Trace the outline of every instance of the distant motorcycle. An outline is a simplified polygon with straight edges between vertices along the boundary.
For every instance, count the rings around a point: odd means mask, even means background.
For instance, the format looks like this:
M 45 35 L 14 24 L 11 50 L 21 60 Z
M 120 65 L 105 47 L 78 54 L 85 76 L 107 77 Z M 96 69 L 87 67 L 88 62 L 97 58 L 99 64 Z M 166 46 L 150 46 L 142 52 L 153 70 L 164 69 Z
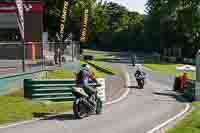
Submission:
M 73 105 L 73 111 L 76 118 L 81 119 L 90 115 L 93 111 L 94 109 L 96 114 L 101 114 L 102 110 L 102 103 L 101 99 L 97 96 L 97 91 L 94 98 L 95 99 L 91 99 L 96 103 L 96 107 L 90 100 L 90 97 L 88 95 L 84 90 L 83 88 L 78 87 L 74 87 L 72 90 L 72 92 L 76 98 Z M 97 87 L 101 85 L 99 85 L 94 86 Z
M 138 86 L 139 89 L 143 89 L 144 88 L 145 80 L 145 74 L 144 74 L 142 75 L 141 75 L 137 77 L 135 77 L 137 82 Z
M 132 54 L 131 58 L 132 66 L 134 67 L 136 63 L 136 56 L 133 56 Z

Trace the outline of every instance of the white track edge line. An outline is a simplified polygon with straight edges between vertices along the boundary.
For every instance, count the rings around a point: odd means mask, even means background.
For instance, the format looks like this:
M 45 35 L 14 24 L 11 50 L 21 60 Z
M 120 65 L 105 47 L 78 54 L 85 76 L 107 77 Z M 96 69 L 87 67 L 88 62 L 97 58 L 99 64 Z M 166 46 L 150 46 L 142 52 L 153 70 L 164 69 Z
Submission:
M 122 94 L 121 97 L 120 97 L 117 99 L 110 102 L 105 103 L 105 105 L 108 105 L 113 104 L 119 102 L 128 96 L 128 95 L 130 91 L 130 87 L 129 89 L 130 83 L 130 77 L 128 73 L 126 73 L 126 79 L 127 77 L 126 85 L 126 89 L 125 93 Z
M 153 133 L 159 130 L 164 127 L 171 122 L 181 117 L 182 116 L 187 112 L 188 112 L 188 111 L 190 108 L 190 104 L 188 103 L 186 103 L 185 109 L 181 112 L 179 113 L 175 116 L 164 122 L 165 123 L 160 124 L 149 131 L 145 133 Z

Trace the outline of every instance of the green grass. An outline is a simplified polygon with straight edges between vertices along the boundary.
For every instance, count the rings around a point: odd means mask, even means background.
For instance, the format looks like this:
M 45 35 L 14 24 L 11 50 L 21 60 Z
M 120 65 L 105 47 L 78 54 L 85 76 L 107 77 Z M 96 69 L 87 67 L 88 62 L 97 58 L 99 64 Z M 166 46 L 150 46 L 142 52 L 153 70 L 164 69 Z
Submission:
M 96 68 L 92 67 L 91 70 L 92 68 L 92 72 L 94 72 L 97 78 L 101 78 L 106 76 L 106 73 L 102 72 L 97 70 Z
M 103 62 L 96 61 L 92 60 L 94 61 L 89 61 L 87 62 L 91 63 L 96 66 L 98 66 L 96 67 L 94 67 L 90 65 L 91 66 L 91 70 L 95 73 L 97 78 L 105 77 L 106 75 L 111 73 L 115 75 L 119 73 L 119 71 L 118 70 L 105 65 Z M 102 71 L 97 68 L 98 67 L 103 68 L 102 69 L 105 71 Z M 81 61 L 81 64 L 88 63 L 84 61 L 83 61 Z
M 92 63 L 104 69 L 109 72 L 114 74 L 114 75 L 118 74 L 119 71 L 118 70 L 106 65 L 102 62 L 94 61 L 89 61 Z
M 72 104 L 71 102 L 59 103 L 51 103 L 47 104 L 36 102 L 31 101 L 23 98 L 23 97 L 5 96 L 1 96 L 0 99 L 0 124 L 5 124 L 20 121 L 33 119 L 33 113 L 54 113 L 63 112 L 67 111 L 72 108 Z
M 92 67 L 91 66 L 91 71 L 95 73 L 96 77 L 99 78 L 104 77 L 106 74 L 102 72 L 97 70 L 96 68 Z M 86 62 L 85 61 L 81 61 L 81 64 L 85 64 Z
M 195 102 L 191 105 L 193 105 L 194 110 L 180 122 L 177 124 L 175 128 L 170 129 L 165 133 L 200 133 L 200 102 Z
M 48 72 L 47 77 L 47 79 L 71 79 L 75 78 L 75 76 L 73 72 L 69 70 L 65 70 L 64 69 L 60 70 L 57 70 L 52 72 Z
M 103 60 L 114 59 L 114 57 L 113 56 L 105 55 L 98 55 L 94 57 L 94 60 Z
M 94 52 L 103 53 L 107 51 L 96 50 L 90 49 L 89 49 L 85 49 L 82 51 L 87 52 Z
M 144 66 L 151 69 L 155 71 L 160 71 L 158 72 L 169 74 L 173 74 L 177 76 L 181 74 L 182 72 L 176 70 L 176 67 L 179 66 L 184 65 L 182 64 L 144 64 Z M 190 79 L 194 79 L 196 78 L 195 73 L 196 72 L 188 72 L 188 75 Z
M 48 72 L 47 75 L 47 79 L 71 79 L 75 78 L 75 74 L 72 72 L 74 71 L 63 69 L 59 70 L 57 70 L 52 72 Z M 112 68 L 105 65 L 104 64 L 101 60 L 101 62 L 99 61 L 95 61 L 95 60 L 100 59 L 100 60 L 107 59 L 111 59 L 114 57 L 110 56 L 105 56 L 97 55 L 99 56 L 96 56 L 95 55 L 94 60 L 90 61 L 89 62 L 97 66 L 102 68 L 111 73 L 116 74 L 118 73 L 118 70 Z M 91 66 L 91 70 L 95 73 L 98 78 L 104 77 L 107 73 L 104 72 L 97 69 L 98 68 L 92 67 Z M 80 64 L 82 64 L 86 63 L 86 62 L 82 60 L 81 59 Z
M 72 71 L 63 69 L 61 70 L 54 71 L 52 72 L 48 72 L 47 77 L 47 79 L 71 79 L 75 78 L 75 74 Z M 112 68 L 105 65 L 101 62 L 95 61 L 88 61 L 91 63 L 99 67 L 100 67 L 105 70 L 111 73 L 116 74 L 118 73 L 118 70 Z M 97 78 L 99 78 L 104 77 L 104 76 L 109 73 L 107 73 L 103 71 L 101 71 L 98 69 L 94 67 L 91 67 L 91 70 L 95 73 Z M 85 61 L 82 61 L 80 62 L 81 64 L 86 63 Z
M 111 55 L 94 55 L 94 59 L 92 61 L 88 61 L 89 63 L 93 63 L 92 64 L 92 70 L 96 75 L 96 77 L 103 77 L 108 74 L 119 75 L 121 75 L 119 70 L 118 70 L 107 65 L 106 65 L 104 61 L 112 59 L 115 59 L 115 57 Z M 84 49 L 84 52 L 107 52 L 105 51 L 101 51 L 88 49 Z M 86 63 L 83 59 L 81 62 L 81 64 Z M 93 66 L 94 64 L 96 67 Z M 101 69 L 98 69 L 99 68 Z

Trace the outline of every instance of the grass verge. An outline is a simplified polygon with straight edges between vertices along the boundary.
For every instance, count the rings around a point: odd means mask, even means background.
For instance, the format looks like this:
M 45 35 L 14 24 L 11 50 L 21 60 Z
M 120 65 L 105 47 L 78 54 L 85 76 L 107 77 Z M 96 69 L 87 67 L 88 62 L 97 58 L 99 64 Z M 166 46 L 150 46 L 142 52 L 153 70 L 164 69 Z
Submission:
M 170 129 L 165 133 L 200 133 L 200 118 L 199 120 L 200 116 L 200 102 L 195 102 L 191 105 L 193 106 L 193 111 L 180 122 L 177 124 L 175 128 Z
M 71 102 L 57 103 L 51 103 L 47 104 L 39 102 L 34 102 L 30 100 L 24 99 L 23 97 L 5 96 L 1 96 L 0 99 L 0 124 L 4 124 L 11 123 L 19 121 L 28 120 L 32 119 L 34 116 L 34 114 L 44 114 L 53 113 L 64 112 L 69 110 L 72 108 L 72 104 Z
M 105 53 L 106 51 L 99 50 L 89 49 L 84 49 L 83 52 L 92 52 Z
M 73 72 L 69 70 L 63 69 L 61 70 L 57 70 L 52 72 L 48 72 L 47 77 L 47 79 L 71 79 L 75 78 L 75 76 Z
M 104 60 L 109 60 L 114 59 L 114 56 L 106 55 L 98 55 L 94 57 L 94 60 L 99 60 L 103 61 Z
M 99 78 L 103 77 L 107 74 L 113 73 L 114 74 L 118 73 L 117 72 L 117 70 L 110 68 L 112 67 L 108 67 L 104 65 L 103 64 L 103 63 L 95 61 L 88 61 L 90 62 L 81 61 L 81 64 L 85 63 L 89 63 L 91 66 L 91 70 L 95 73 L 97 78 Z M 54 71 L 52 72 L 48 72 L 47 77 L 47 79 L 73 79 L 75 78 L 75 74 L 72 71 L 63 69 L 61 70 Z
M 151 69 L 151 70 L 158 71 L 165 74 L 173 74 L 177 76 L 181 74 L 181 72 L 176 70 L 177 65 L 178 66 L 182 66 L 184 64 L 144 64 L 144 66 Z M 190 79 L 194 79 L 194 80 L 196 79 L 195 72 L 188 72 L 188 75 Z
M 91 69 L 96 75 L 97 78 L 105 77 L 107 74 L 114 75 L 118 74 L 119 72 L 119 71 L 113 68 L 106 65 L 102 62 L 94 61 L 81 61 L 81 64 L 85 63 L 89 64 L 92 68 Z

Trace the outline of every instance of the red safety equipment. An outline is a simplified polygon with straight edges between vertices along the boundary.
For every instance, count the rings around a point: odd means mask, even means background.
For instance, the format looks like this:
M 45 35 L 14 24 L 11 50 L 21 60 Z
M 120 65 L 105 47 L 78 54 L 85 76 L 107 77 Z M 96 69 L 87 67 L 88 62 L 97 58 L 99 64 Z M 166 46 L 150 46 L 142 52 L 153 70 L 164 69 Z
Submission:
M 187 73 L 184 73 L 180 78 L 181 83 L 180 84 L 180 91 L 183 92 L 184 92 L 184 91 L 186 88 L 186 82 L 188 79 Z

